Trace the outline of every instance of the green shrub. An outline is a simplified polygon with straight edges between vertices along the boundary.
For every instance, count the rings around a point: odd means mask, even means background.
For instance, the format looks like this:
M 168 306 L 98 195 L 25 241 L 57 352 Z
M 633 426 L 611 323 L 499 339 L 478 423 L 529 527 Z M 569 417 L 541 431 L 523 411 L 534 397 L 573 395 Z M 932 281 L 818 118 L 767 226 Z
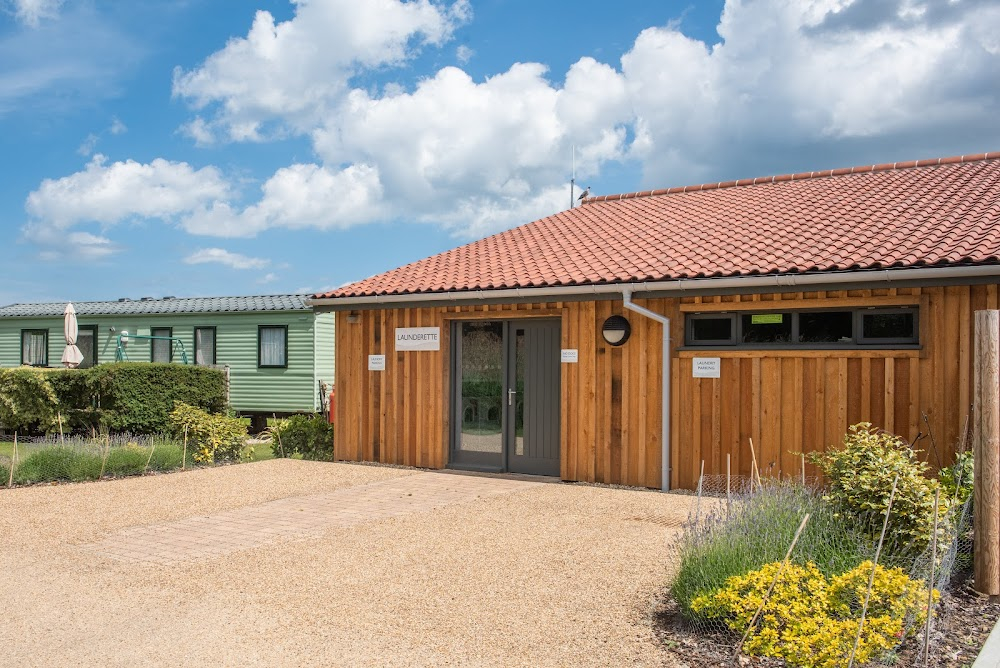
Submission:
M 145 472 L 146 462 L 149 457 L 149 449 L 141 447 L 135 444 L 129 444 L 122 447 L 114 447 L 108 451 L 104 469 L 106 475 L 117 476 L 124 476 L 139 475 Z
M 938 480 L 941 486 L 942 496 L 960 505 L 965 503 L 973 494 L 974 455 L 971 449 L 957 454 L 954 465 L 940 469 Z
M 186 430 L 188 441 L 188 450 L 195 462 L 205 464 L 224 461 L 231 462 L 242 461 L 247 434 L 246 426 L 240 419 L 226 415 L 209 414 L 203 410 L 178 401 L 177 407 L 169 414 L 175 433 L 182 437 Z
M 88 370 L 93 376 L 93 382 L 99 398 L 102 424 L 112 431 L 126 431 L 142 434 L 164 433 L 172 428 L 170 414 L 176 403 L 182 403 L 213 413 L 222 413 L 225 408 L 225 376 L 222 370 L 198 366 L 164 363 L 122 362 L 111 364 L 103 364 Z
M 288 457 L 295 453 L 301 455 L 303 459 L 314 460 L 332 461 L 334 456 L 334 438 L 333 427 L 322 415 L 294 415 L 286 419 L 281 420 L 271 428 L 271 450 L 275 457 Z
M 771 563 L 746 574 L 732 577 L 717 591 L 699 596 L 692 601 L 692 609 L 704 618 L 721 620 L 733 631 L 742 635 L 763 603 L 763 611 L 742 648 L 747 654 L 783 658 L 787 665 L 805 668 L 838 668 L 846 664 L 857 636 L 862 606 L 873 565 L 871 561 L 865 561 L 844 573 L 827 579 L 812 562 L 804 565 Z M 879 565 L 874 567 L 874 578 L 865 622 L 855 658 L 859 665 L 884 655 L 900 643 L 907 631 L 919 626 L 926 616 L 926 595 L 923 582 L 911 579 L 899 568 L 888 569 Z M 766 603 L 764 596 L 773 583 L 774 587 Z
M 22 431 L 35 430 L 46 431 L 51 428 L 56 421 L 57 409 L 57 397 L 43 370 L 27 367 L 19 367 L 10 369 L 0 369 L 0 425 L 14 431 Z
M 45 374 L 55 393 L 64 432 L 91 432 L 100 429 L 100 412 L 98 408 L 98 391 L 95 381 L 95 375 L 91 369 L 46 369 Z
M 791 484 L 776 483 L 765 486 L 761 491 L 733 504 L 732 511 L 727 517 L 724 509 L 697 526 L 689 527 L 682 540 L 680 548 L 680 566 L 671 586 L 671 593 L 686 617 L 696 617 L 689 608 L 694 597 L 718 590 L 730 577 L 742 575 L 783 558 L 805 513 L 810 513 L 810 518 L 796 546 L 796 560 L 813 562 L 825 576 L 842 573 L 869 556 L 874 550 L 870 539 L 837 516 L 836 510 L 813 491 Z
M 10 479 L 10 465 L 6 462 L 0 462 L 0 487 L 5 487 Z
M 876 536 L 881 532 L 894 480 L 899 477 L 889 519 L 889 532 L 887 536 L 887 557 L 911 555 L 923 550 L 929 543 L 933 527 L 933 507 L 937 482 L 926 477 L 929 466 L 917 458 L 915 452 L 900 437 L 875 429 L 869 422 L 850 426 L 841 449 L 824 453 L 814 453 L 809 457 L 822 471 L 829 482 L 828 498 L 838 509 L 847 521 L 858 524 L 871 536 Z M 946 499 L 942 499 L 940 514 L 944 514 L 947 507 Z
M 183 454 L 183 446 L 170 443 L 156 445 L 153 451 L 152 456 L 149 460 L 149 469 L 155 471 L 168 471 L 180 468 L 182 464 Z
M 32 452 L 15 470 L 15 480 L 20 484 L 54 481 L 78 481 L 97 480 L 100 476 L 103 459 L 100 455 L 69 447 L 56 446 Z

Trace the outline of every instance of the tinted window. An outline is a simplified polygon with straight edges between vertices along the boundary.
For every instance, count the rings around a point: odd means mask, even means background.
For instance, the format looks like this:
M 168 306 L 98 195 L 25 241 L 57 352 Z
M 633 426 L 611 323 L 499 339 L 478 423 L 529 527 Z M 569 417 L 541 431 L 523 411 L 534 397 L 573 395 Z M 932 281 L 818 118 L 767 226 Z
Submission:
M 734 319 L 728 316 L 719 317 L 691 318 L 691 341 L 694 343 L 717 342 L 732 343 L 735 337 L 733 331 Z
M 849 343 L 853 341 L 853 313 L 849 311 L 831 311 L 827 312 L 807 312 L 798 314 L 799 322 L 799 341 L 813 343 Z
M 789 343 L 792 339 L 792 313 L 768 313 L 766 314 L 750 314 L 742 315 L 742 342 L 747 343 Z
M 863 313 L 862 338 L 866 340 L 888 339 L 893 340 L 911 340 L 915 338 L 915 313 L 911 311 L 901 311 L 899 312 L 885 312 Z

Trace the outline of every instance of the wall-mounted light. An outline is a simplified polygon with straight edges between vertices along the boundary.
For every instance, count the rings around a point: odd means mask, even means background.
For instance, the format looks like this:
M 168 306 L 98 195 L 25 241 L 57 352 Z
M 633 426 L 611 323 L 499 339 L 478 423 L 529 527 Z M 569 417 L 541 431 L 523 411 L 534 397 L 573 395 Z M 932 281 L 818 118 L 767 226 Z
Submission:
M 606 319 L 602 327 L 602 336 L 607 343 L 613 346 L 621 346 L 627 341 L 631 332 L 630 322 L 624 317 L 620 315 L 614 315 Z
M 351 311 L 347 316 L 347 322 L 352 324 L 360 322 L 360 315 L 355 311 Z

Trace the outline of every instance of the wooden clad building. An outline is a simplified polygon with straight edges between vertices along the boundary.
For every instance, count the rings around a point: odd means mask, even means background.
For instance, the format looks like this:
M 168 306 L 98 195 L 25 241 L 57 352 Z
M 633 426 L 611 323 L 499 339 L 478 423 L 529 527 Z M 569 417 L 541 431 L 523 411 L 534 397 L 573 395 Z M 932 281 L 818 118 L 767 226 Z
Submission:
M 839 442 L 848 425 L 864 420 L 913 440 L 922 432 L 924 456 L 936 465 L 949 463 L 968 426 L 972 388 L 972 313 L 998 307 L 1000 272 L 1000 152 L 973 156 L 845 169 L 588 199 L 581 206 L 313 298 L 315 309 L 336 311 L 336 452 L 339 459 L 553 475 L 561 478 L 662 488 L 694 488 L 703 460 L 706 473 L 724 473 L 728 454 L 734 473 L 749 474 L 751 437 L 764 475 L 798 475 L 801 452 L 821 450 Z

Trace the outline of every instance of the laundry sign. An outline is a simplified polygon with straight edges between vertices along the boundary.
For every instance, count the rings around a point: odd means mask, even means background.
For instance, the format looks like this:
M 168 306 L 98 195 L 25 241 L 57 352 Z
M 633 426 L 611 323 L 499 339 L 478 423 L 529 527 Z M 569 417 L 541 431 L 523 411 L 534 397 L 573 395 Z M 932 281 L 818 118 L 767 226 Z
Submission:
M 368 355 L 368 371 L 385 371 L 386 359 L 385 355 Z
M 395 351 L 436 351 L 440 350 L 440 327 L 417 327 L 415 328 L 395 328 Z
M 721 361 L 719 357 L 696 357 L 692 359 L 692 377 L 697 378 L 721 378 Z

